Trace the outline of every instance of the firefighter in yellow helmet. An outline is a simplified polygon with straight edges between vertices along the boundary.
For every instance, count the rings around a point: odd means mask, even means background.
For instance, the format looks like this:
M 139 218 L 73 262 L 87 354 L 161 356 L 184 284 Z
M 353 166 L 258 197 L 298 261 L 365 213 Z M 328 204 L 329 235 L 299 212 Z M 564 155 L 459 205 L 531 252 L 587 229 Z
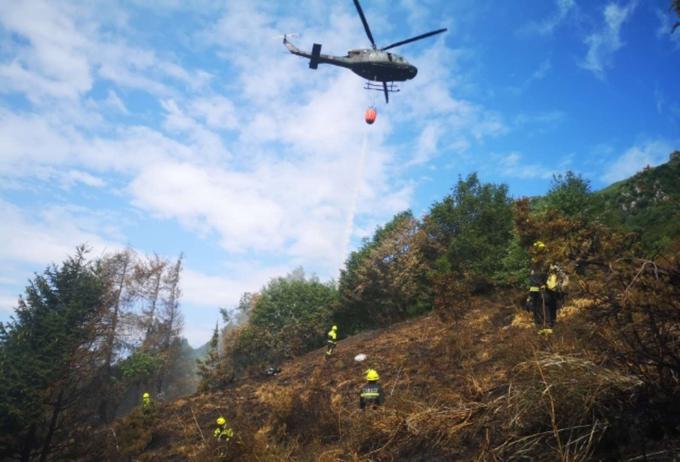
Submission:
M 367 407 L 376 407 L 384 403 L 384 393 L 380 384 L 378 383 L 379 379 L 379 373 L 374 369 L 368 369 L 365 373 L 367 383 L 362 388 L 360 394 L 360 399 L 359 401 L 360 409 L 363 410 Z
M 327 359 L 331 356 L 335 349 L 337 344 L 337 325 L 333 325 L 331 329 L 327 334 L 327 342 L 326 357 Z
M 548 335 L 552 334 L 556 318 L 558 301 L 559 297 L 558 290 L 558 285 L 561 274 L 562 280 L 566 279 L 558 265 L 549 265 L 547 261 L 546 252 L 546 245 L 540 240 L 533 243 L 532 247 L 531 258 L 532 262 L 529 280 L 529 294 L 527 300 L 527 304 L 533 313 L 534 321 L 540 335 Z
M 228 442 L 234 435 L 233 431 L 224 417 L 221 416 L 216 419 L 217 426 L 214 430 L 213 434 L 215 438 L 219 440 L 223 439 Z
M 151 411 L 152 407 L 152 403 L 150 394 L 148 392 L 144 392 L 142 396 L 142 409 L 143 413 L 147 413 Z

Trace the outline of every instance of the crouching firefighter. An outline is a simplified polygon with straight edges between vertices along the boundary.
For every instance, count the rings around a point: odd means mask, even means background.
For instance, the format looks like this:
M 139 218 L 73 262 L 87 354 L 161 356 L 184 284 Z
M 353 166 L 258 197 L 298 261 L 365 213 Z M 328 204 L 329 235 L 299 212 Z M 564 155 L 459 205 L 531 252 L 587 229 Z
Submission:
M 216 420 L 217 427 L 215 428 L 213 433 L 214 437 L 218 440 L 222 440 L 229 441 L 234 435 L 233 431 L 224 417 L 220 416 Z
M 384 403 L 384 395 L 382 387 L 378 382 L 379 380 L 379 376 L 376 370 L 372 369 L 368 369 L 365 374 L 367 382 L 362 388 L 360 394 L 360 399 L 359 401 L 360 409 L 363 410 L 367 407 L 374 408 Z

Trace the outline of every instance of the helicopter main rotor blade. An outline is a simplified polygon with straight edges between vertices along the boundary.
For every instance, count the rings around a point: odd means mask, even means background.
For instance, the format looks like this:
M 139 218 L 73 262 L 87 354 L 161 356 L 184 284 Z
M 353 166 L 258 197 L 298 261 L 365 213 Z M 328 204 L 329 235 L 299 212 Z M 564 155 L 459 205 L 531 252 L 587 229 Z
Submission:
M 354 3 L 362 21 L 365 30 L 373 48 L 373 50 L 377 48 L 368 24 L 362 9 L 360 5 L 358 0 L 354 0 Z
M 385 47 L 381 48 L 381 51 L 383 51 L 396 47 L 412 42 L 426 38 L 447 31 L 447 28 L 444 28 L 433 31 L 408 39 L 393 43 Z

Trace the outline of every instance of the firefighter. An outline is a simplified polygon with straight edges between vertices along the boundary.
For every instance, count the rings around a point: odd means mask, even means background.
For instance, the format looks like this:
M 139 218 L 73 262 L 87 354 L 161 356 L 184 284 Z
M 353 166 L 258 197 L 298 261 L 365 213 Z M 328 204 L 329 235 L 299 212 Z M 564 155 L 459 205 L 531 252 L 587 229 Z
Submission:
M 533 250 L 531 270 L 529 280 L 529 294 L 527 300 L 527 304 L 530 308 L 533 314 L 534 321 L 540 335 L 549 335 L 553 333 L 553 329 L 556 317 L 557 305 L 557 296 L 556 292 L 557 282 L 556 277 L 553 273 L 549 273 L 549 267 L 546 261 L 546 245 L 540 240 L 533 243 Z
M 326 358 L 330 357 L 335 349 L 337 344 L 337 325 L 333 325 L 331 329 L 327 334 L 327 343 Z
M 145 414 L 150 412 L 152 408 L 152 403 L 150 395 L 148 392 L 144 392 L 142 396 L 142 410 Z
M 218 440 L 224 439 L 225 441 L 229 441 L 234 436 L 234 432 L 228 424 L 226 420 L 223 416 L 219 416 L 216 420 L 217 427 L 215 428 L 213 433 L 214 437 Z
M 368 406 L 372 408 L 376 407 L 384 403 L 384 394 L 381 385 L 378 383 L 379 379 L 379 375 L 377 371 L 373 369 L 368 369 L 365 373 L 367 383 L 362 388 L 360 394 L 360 399 L 359 401 L 360 409 L 363 410 Z

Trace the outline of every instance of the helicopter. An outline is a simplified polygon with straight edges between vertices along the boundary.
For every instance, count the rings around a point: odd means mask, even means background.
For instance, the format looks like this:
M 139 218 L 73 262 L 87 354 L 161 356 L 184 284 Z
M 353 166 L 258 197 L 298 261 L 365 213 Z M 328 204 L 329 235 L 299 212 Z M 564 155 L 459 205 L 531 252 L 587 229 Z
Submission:
M 386 103 L 389 103 L 389 93 L 400 92 L 395 83 L 413 79 L 417 74 L 417 68 L 401 56 L 387 51 L 393 48 L 445 32 L 447 27 L 429 32 L 404 40 L 396 42 L 382 48 L 378 48 L 374 40 L 364 13 L 358 0 L 353 0 L 364 27 L 372 48 L 349 50 L 346 56 L 334 56 L 320 53 L 322 45 L 317 43 L 313 44 L 311 53 L 304 52 L 293 45 L 284 34 L 283 43 L 292 54 L 310 59 L 309 64 L 310 69 L 317 69 L 319 63 L 329 64 L 347 68 L 356 74 L 367 80 L 364 87 L 368 90 L 384 91 Z

